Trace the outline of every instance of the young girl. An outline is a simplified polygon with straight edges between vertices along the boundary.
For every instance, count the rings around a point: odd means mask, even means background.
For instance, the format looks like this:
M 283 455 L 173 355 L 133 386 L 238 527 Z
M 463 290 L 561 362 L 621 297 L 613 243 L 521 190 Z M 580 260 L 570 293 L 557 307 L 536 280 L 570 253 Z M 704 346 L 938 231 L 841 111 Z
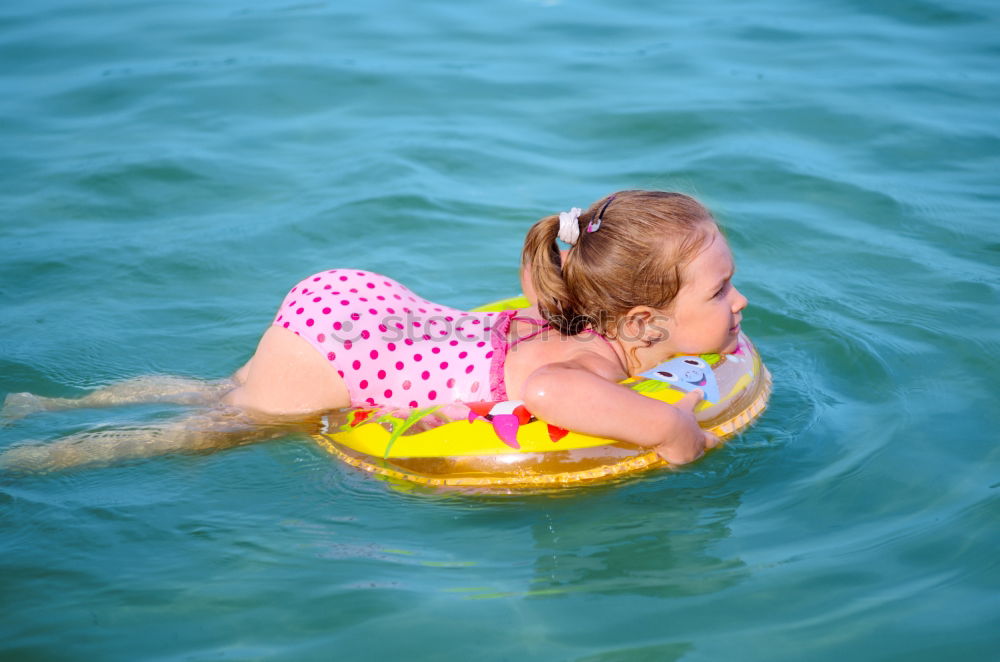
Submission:
M 539 220 L 528 232 L 522 255 L 522 286 L 532 306 L 525 310 L 484 313 L 462 312 L 422 299 L 400 284 L 374 273 L 339 268 L 310 276 L 291 289 L 250 360 L 227 382 L 208 384 L 173 378 L 144 378 L 103 389 L 78 400 L 40 398 L 23 393 L 9 396 L 4 412 L 14 416 L 31 410 L 118 404 L 151 400 L 222 405 L 212 411 L 160 428 L 78 435 L 49 445 L 10 449 L 0 461 L 11 467 L 52 468 L 89 460 L 98 448 L 103 459 L 234 444 L 280 435 L 291 425 L 328 411 L 366 404 L 412 407 L 459 402 L 519 400 L 538 418 L 570 430 L 651 447 L 672 465 L 694 461 L 718 441 L 699 427 L 692 412 L 702 394 L 695 390 L 673 406 L 647 398 L 616 383 L 680 354 L 722 353 L 735 349 L 746 300 L 731 283 L 734 267 L 730 249 L 709 212 L 693 198 L 673 192 L 621 191 L 598 201 L 584 212 L 578 208 Z M 557 238 L 570 247 L 561 252 Z

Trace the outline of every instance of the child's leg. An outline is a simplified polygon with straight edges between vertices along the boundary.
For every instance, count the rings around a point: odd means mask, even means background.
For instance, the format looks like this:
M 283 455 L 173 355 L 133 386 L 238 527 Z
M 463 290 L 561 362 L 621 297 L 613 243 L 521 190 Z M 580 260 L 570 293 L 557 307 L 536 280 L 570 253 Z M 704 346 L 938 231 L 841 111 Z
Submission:
M 92 464 L 107 464 L 118 461 L 181 452 L 207 452 L 245 444 L 273 439 L 303 429 L 304 425 L 280 420 L 262 421 L 254 420 L 239 410 L 219 407 L 157 425 L 92 431 L 71 435 L 50 443 L 30 443 L 10 448 L 0 454 L 0 470 L 20 472 L 45 472 Z
M 36 412 L 91 407 L 105 407 L 118 405 L 157 402 L 191 405 L 208 405 L 216 402 L 236 385 L 230 379 L 209 381 L 163 375 L 165 376 L 147 376 L 126 380 L 95 391 L 79 398 L 50 398 L 27 393 L 13 393 L 6 396 L 0 416 L 10 419 L 23 417 Z

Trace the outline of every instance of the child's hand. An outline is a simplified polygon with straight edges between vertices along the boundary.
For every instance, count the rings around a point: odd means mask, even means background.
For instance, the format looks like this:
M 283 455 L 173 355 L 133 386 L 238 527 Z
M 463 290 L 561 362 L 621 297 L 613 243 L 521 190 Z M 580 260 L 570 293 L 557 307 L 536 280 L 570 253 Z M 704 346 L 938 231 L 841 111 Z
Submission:
M 677 465 L 689 463 L 701 457 L 706 449 L 715 447 L 719 443 L 719 439 L 714 435 L 704 430 L 698 425 L 693 412 L 697 404 L 703 399 L 703 392 L 698 388 L 684 395 L 678 402 L 673 405 L 680 415 L 678 419 L 678 423 L 670 433 L 668 439 L 655 447 L 656 452 L 665 460 L 671 464 Z
M 691 462 L 703 455 L 706 449 L 718 445 L 719 439 L 700 428 L 692 412 L 704 395 L 697 389 L 685 395 L 674 405 L 654 400 L 613 381 L 585 362 L 579 361 L 551 363 L 535 370 L 524 383 L 523 398 L 526 408 L 539 418 L 553 425 L 593 436 L 617 440 L 652 449 L 667 462 L 677 465 Z

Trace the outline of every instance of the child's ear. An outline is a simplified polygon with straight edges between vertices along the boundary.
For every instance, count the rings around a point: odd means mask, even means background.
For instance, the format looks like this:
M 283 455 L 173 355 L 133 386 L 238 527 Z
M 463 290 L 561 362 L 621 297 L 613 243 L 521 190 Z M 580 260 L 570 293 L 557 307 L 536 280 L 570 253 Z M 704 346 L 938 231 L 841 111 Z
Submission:
M 659 310 L 648 306 L 637 306 L 628 311 L 621 319 L 618 330 L 618 337 L 623 340 L 637 341 L 647 345 L 661 341 L 669 335 L 666 326 L 669 317 Z

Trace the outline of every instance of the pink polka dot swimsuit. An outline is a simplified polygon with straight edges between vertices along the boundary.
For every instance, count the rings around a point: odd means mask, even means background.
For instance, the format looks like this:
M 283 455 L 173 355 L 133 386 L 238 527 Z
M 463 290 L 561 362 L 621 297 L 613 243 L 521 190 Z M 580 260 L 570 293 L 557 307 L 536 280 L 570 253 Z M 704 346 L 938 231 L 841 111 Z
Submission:
M 404 407 L 419 407 L 456 402 L 506 400 L 502 369 L 507 351 L 506 335 L 514 310 L 501 313 L 468 312 L 449 308 L 423 299 L 396 281 L 371 272 L 335 268 L 310 276 L 291 289 L 277 312 L 274 324 L 292 331 L 310 343 L 332 363 L 346 384 L 354 406 L 377 404 Z

